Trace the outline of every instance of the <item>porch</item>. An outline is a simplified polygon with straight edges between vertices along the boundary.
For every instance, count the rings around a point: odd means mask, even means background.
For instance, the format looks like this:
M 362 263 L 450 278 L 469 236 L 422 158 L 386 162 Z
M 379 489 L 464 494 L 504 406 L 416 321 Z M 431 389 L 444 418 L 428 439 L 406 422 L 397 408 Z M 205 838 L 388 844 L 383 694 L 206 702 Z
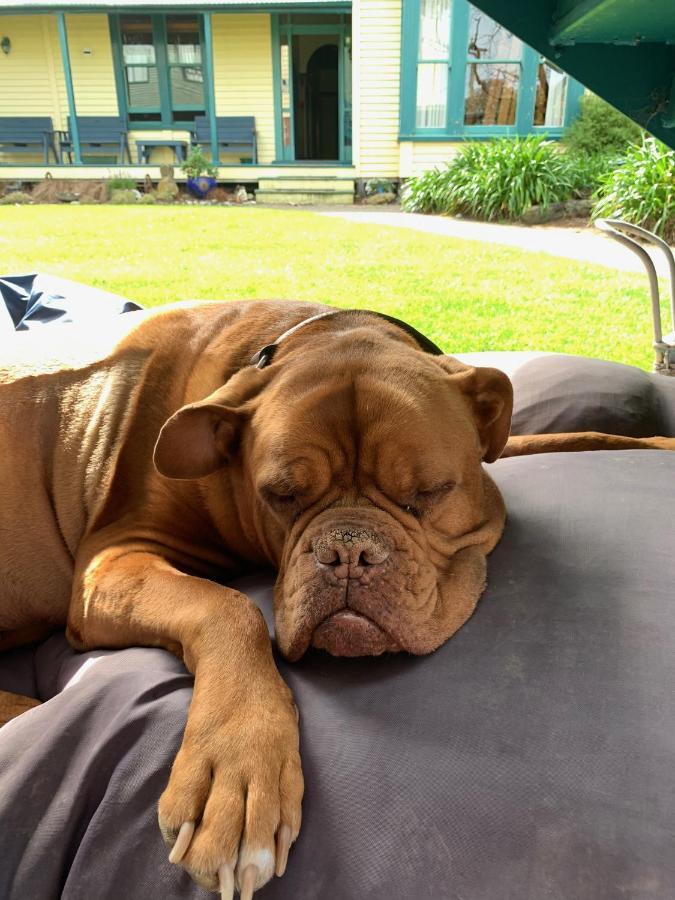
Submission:
M 351 124 L 351 22 L 350 5 L 301 0 L 290 6 L 275 2 L 207 3 L 201 8 L 186 0 L 161 5 L 154 0 L 107 3 L 94 0 L 86 4 L 0 3 L 0 178 L 35 182 L 50 172 L 60 178 L 105 178 L 120 168 L 132 178 L 159 178 L 161 163 L 174 163 L 178 180 L 185 177 L 179 168 L 180 158 L 195 140 L 196 121 L 203 121 L 204 151 L 219 168 L 219 181 L 248 183 L 290 175 L 309 178 L 353 178 Z M 54 153 L 30 144 L 17 151 L 8 141 L 3 145 L 2 124 L 34 116 L 51 122 Z M 98 121 L 118 121 L 130 151 L 128 157 L 109 142 L 98 146 L 82 136 L 83 124 Z M 219 141 L 219 129 L 234 117 L 246 117 L 253 122 L 254 138 L 251 147 L 231 149 Z

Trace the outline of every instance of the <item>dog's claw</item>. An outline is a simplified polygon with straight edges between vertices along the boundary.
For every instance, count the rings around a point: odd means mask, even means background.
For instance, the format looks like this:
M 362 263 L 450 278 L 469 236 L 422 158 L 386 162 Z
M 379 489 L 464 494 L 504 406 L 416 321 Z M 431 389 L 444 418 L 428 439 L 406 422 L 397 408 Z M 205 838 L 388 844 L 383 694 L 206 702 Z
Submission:
M 234 878 L 234 870 L 233 866 L 226 864 L 222 864 L 218 870 L 219 885 L 221 900 L 233 900 L 235 883 Z
M 179 863 L 187 851 L 193 836 L 195 829 L 195 825 L 194 821 L 184 821 L 180 827 L 176 841 L 169 855 L 169 861 L 172 863 Z
M 249 864 L 244 870 L 242 874 L 240 886 L 240 900 L 252 900 L 252 899 L 259 873 L 257 865 Z
M 278 877 L 282 877 L 286 869 L 291 841 L 291 828 L 287 825 L 282 825 L 277 832 L 276 851 L 276 867 L 275 872 Z

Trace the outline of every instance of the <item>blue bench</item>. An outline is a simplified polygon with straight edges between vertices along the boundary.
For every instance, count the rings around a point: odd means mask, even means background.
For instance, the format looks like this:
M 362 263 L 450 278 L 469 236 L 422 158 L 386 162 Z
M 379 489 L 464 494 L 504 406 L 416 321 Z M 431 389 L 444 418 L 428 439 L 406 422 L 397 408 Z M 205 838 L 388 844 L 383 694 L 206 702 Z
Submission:
M 119 158 L 119 163 L 124 163 L 125 153 L 129 164 L 132 161 L 128 142 L 128 136 L 124 117 L 77 116 L 77 123 L 81 154 L 92 151 L 96 154 L 101 151 L 114 149 Z M 69 128 L 68 133 L 61 141 L 61 163 L 67 155 L 68 161 L 72 163 L 73 157 L 72 124 L 69 116 L 68 121 Z
M 251 116 L 242 116 L 238 117 L 220 117 L 216 118 L 217 140 L 219 151 L 221 147 L 226 153 L 250 154 L 253 164 L 257 164 L 257 147 L 255 127 L 255 118 Z M 211 136 L 209 118 L 205 116 L 197 116 L 194 121 L 193 144 L 207 149 L 211 147 Z
M 30 153 L 34 154 L 42 150 L 45 165 L 49 163 L 49 151 L 53 153 L 54 159 L 58 163 L 57 153 L 55 148 L 53 123 L 51 117 L 0 117 L 0 151 L 10 153 Z

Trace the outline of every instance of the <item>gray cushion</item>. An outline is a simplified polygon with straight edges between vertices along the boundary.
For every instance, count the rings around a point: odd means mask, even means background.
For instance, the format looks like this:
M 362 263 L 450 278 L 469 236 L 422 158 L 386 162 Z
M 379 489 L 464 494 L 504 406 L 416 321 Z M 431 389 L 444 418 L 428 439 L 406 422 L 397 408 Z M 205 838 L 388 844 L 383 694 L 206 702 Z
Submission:
M 673 532 L 660 512 L 675 475 L 675 453 L 632 451 L 505 459 L 489 467 L 506 498 L 509 514 L 505 536 L 489 560 L 489 585 L 473 617 L 443 648 L 428 657 L 337 660 L 313 651 L 297 665 L 280 664 L 300 707 L 306 794 L 303 830 L 284 877 L 257 894 L 263 900 L 381 900 L 507 900 L 675 897 L 675 696 L 675 628 Z M 210 897 L 169 862 L 155 822 L 155 802 L 165 782 L 189 704 L 191 679 L 168 652 L 146 649 L 77 655 L 55 636 L 35 653 L 24 650 L 26 687 L 37 670 L 37 690 L 50 701 L 0 730 L 0 824 L 3 834 L 0 894 L 3 898 L 163 900 Z M 270 593 L 259 578 L 242 583 L 271 617 Z
M 514 388 L 514 406 L 512 433 L 517 435 L 588 431 L 640 437 L 656 435 L 675 436 L 675 379 L 618 363 L 569 355 L 532 352 L 487 352 L 457 355 L 467 364 L 493 366 L 506 372 L 511 378 Z

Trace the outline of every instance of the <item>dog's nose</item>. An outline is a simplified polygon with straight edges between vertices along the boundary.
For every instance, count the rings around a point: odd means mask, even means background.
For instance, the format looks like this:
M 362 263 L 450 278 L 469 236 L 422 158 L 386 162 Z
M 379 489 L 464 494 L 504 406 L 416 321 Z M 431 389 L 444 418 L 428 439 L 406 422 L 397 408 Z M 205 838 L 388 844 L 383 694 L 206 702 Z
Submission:
M 329 566 L 336 578 L 361 578 L 388 559 L 390 552 L 383 539 L 374 532 L 366 529 L 335 528 L 317 538 L 313 543 L 313 550 L 316 561 L 322 566 Z

